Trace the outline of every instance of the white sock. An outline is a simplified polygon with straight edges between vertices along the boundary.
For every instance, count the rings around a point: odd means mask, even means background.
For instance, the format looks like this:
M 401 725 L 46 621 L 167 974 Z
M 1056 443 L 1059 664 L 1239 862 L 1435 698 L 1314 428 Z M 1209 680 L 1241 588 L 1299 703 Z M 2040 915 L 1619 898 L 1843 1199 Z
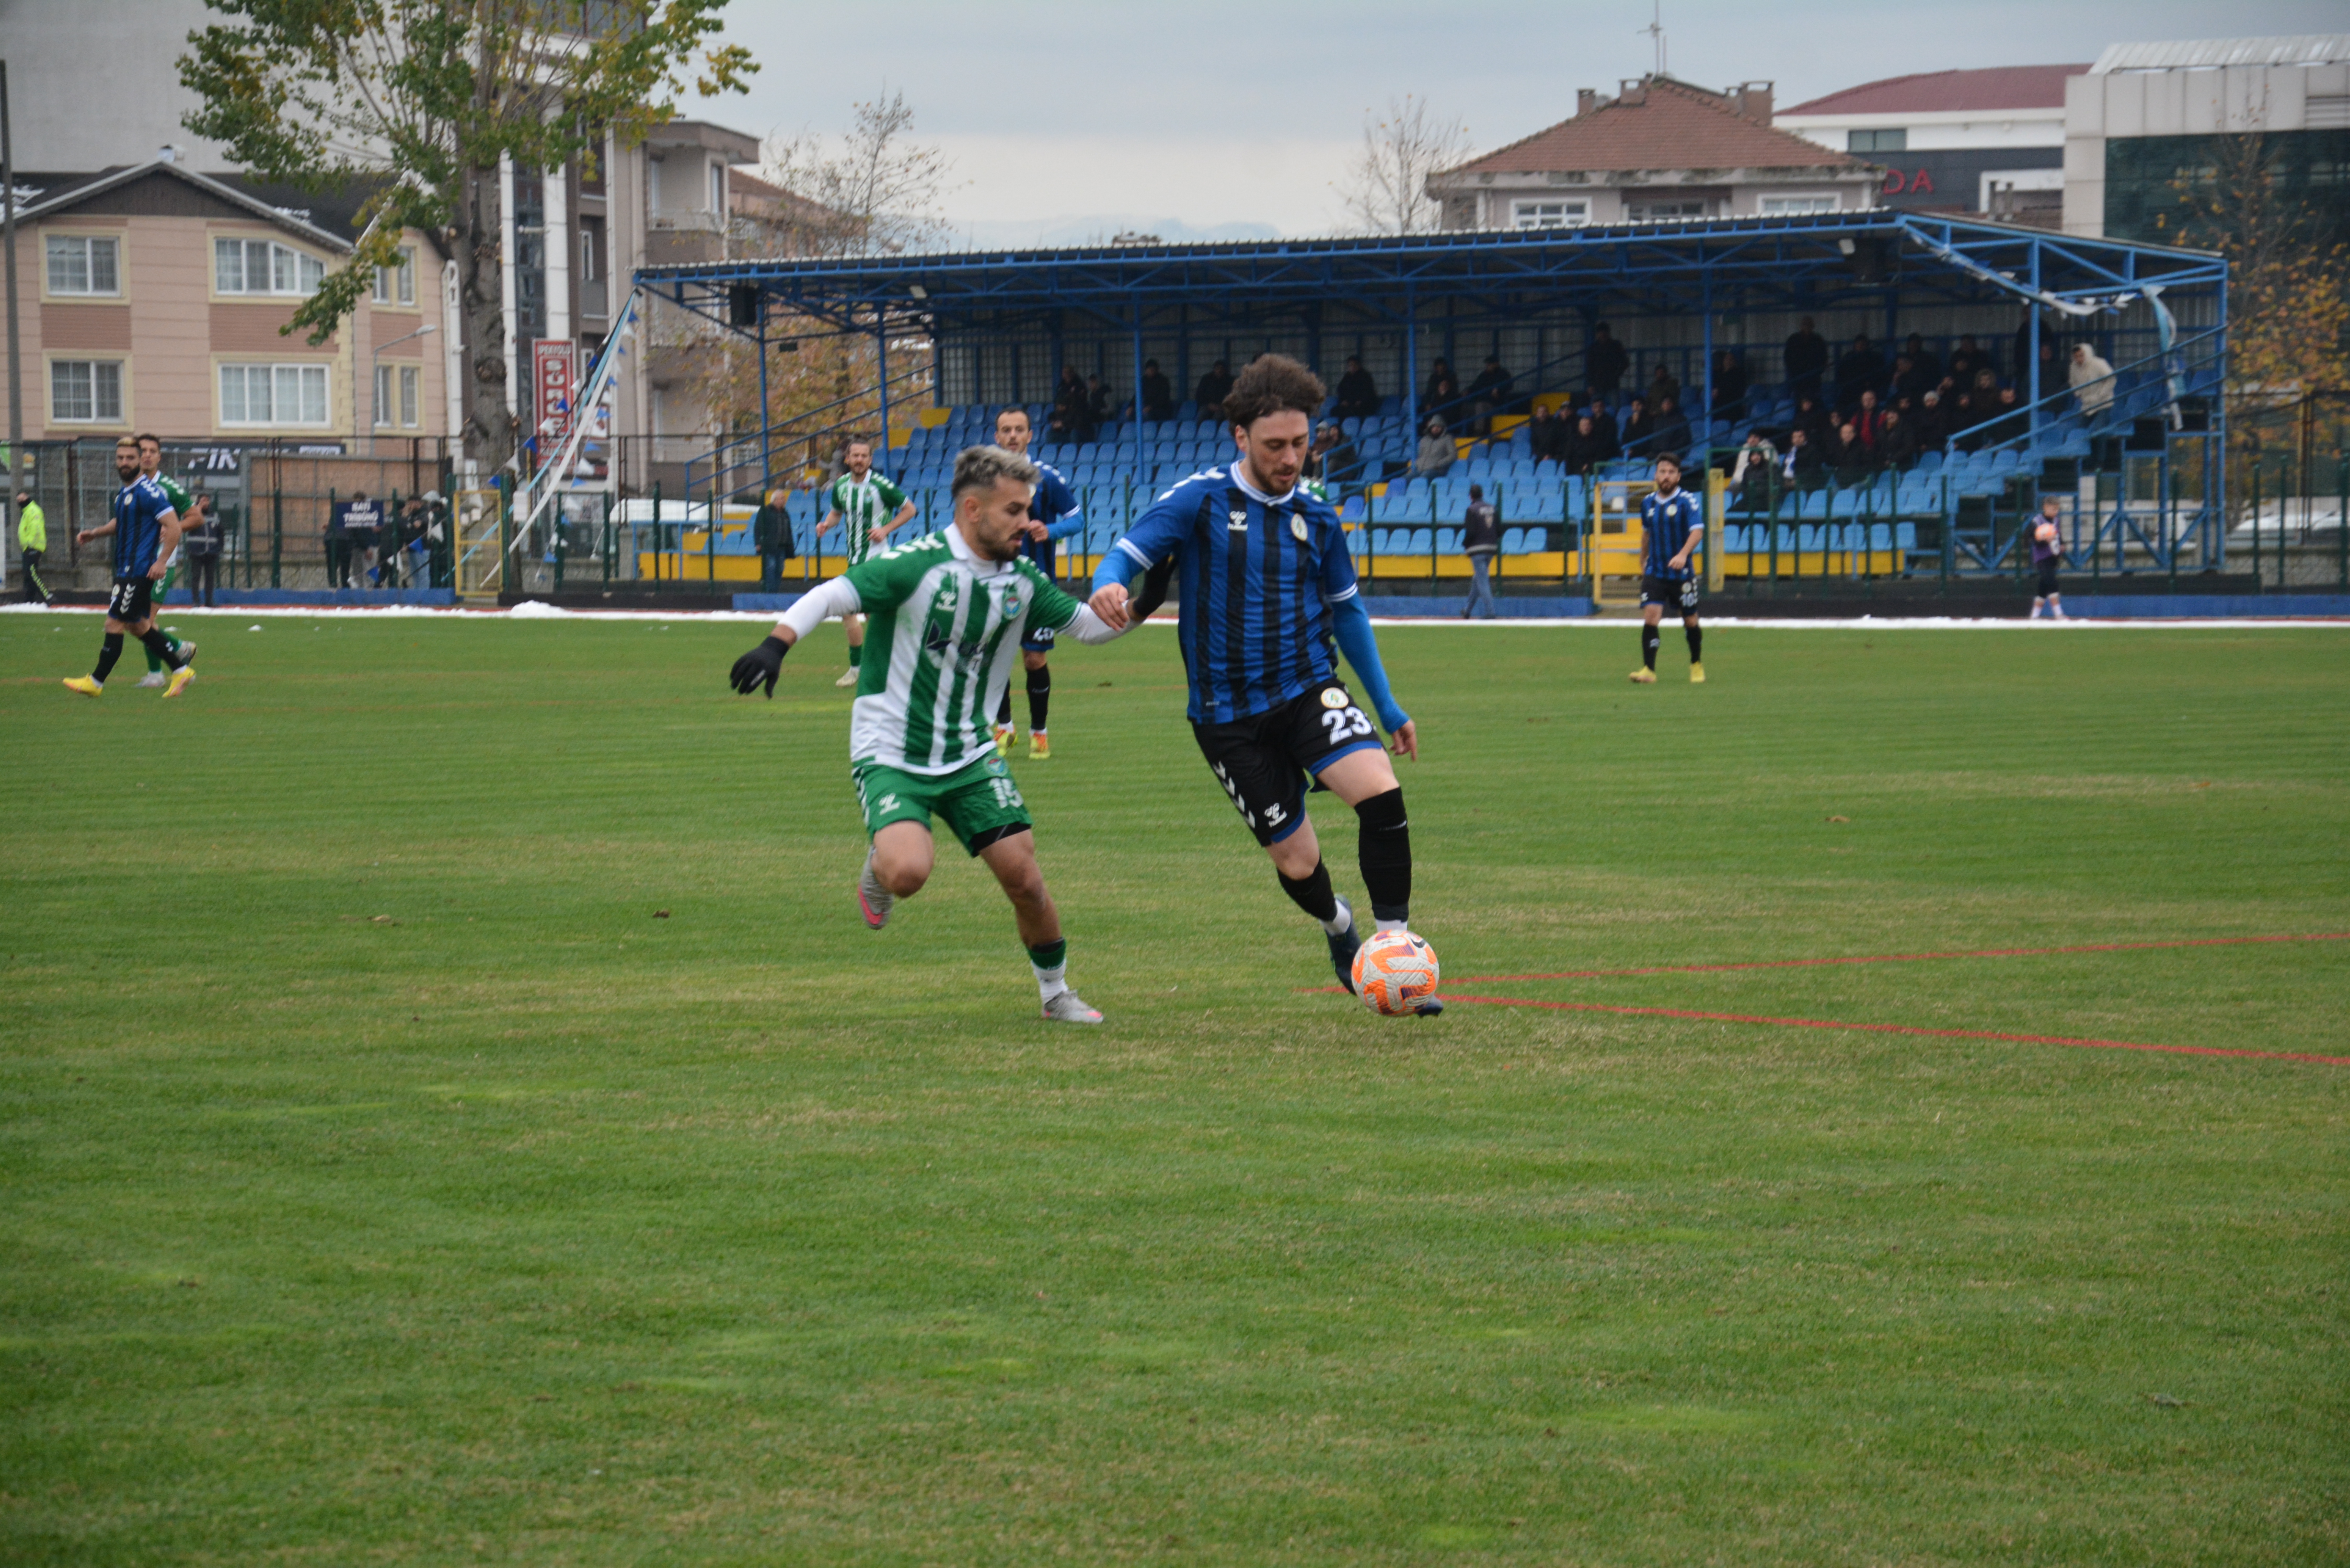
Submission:
M 1380 919 L 1376 921 L 1377 934 L 1386 934 L 1391 932 L 1400 932 L 1408 929 L 1407 922 L 1402 919 Z
M 1332 920 L 1319 922 L 1327 935 L 1334 936 L 1343 934 L 1353 927 L 1353 920 L 1350 909 L 1345 902 L 1341 901 L 1336 904 L 1336 915 Z
M 1031 967 L 1039 987 L 1041 1002 L 1045 1004 L 1070 989 L 1066 981 L 1067 966 L 1066 961 L 1049 970 L 1038 967 L 1032 961 Z

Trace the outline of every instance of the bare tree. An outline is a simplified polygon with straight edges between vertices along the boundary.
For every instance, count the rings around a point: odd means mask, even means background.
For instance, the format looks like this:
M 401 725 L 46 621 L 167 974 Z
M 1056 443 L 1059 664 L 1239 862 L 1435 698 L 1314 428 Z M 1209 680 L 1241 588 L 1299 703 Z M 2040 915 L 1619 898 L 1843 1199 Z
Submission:
M 1460 119 L 1439 117 L 1425 99 L 1409 94 L 1390 100 L 1384 117 L 1366 110 L 1361 147 L 1338 192 L 1350 223 L 1361 233 L 1402 234 L 1433 230 L 1440 224 L 1441 205 L 1426 192 L 1428 178 L 1459 161 L 1470 150 L 1469 132 Z
M 899 91 L 886 91 L 875 99 L 857 104 L 851 130 L 837 142 L 809 131 L 787 140 L 771 140 L 764 151 L 761 176 L 795 197 L 777 217 L 781 254 L 864 255 L 897 254 L 939 244 L 951 233 L 939 205 L 951 182 L 951 166 L 942 150 L 913 140 L 914 114 Z

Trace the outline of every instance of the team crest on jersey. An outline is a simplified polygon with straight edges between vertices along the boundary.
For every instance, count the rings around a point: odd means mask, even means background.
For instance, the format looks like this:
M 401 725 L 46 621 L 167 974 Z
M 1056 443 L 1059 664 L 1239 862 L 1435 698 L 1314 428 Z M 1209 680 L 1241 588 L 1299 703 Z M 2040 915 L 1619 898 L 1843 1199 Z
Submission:
M 1342 709 L 1349 705 L 1349 699 L 1347 693 L 1340 688 L 1333 686 L 1323 689 L 1320 699 L 1326 708 L 1333 710 Z
M 1243 509 L 1234 509 L 1228 513 L 1228 531 L 1245 532 L 1248 526 L 1246 511 Z
M 1304 516 L 1298 514 L 1293 514 L 1290 523 L 1290 530 L 1295 539 L 1301 543 L 1306 542 L 1309 536 L 1309 527 Z

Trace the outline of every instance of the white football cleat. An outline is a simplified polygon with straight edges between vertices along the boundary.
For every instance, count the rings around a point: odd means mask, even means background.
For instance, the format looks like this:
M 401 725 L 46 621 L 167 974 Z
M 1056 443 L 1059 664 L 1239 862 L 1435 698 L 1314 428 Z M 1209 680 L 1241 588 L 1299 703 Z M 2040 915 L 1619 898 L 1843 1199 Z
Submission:
M 136 684 L 140 688 L 161 688 L 168 684 L 168 677 L 161 670 L 146 673 Z
M 868 856 L 858 878 L 858 894 L 861 915 L 869 929 L 878 930 L 886 927 L 894 901 L 894 895 L 882 886 L 875 873 L 874 865 L 876 851 L 868 850 Z
M 856 667 L 851 667 L 844 671 L 835 683 L 837 687 L 847 688 L 856 686 L 860 677 L 860 670 Z
M 1043 1004 L 1042 1014 L 1044 1020 L 1088 1024 L 1099 1024 L 1104 1021 L 1102 1013 L 1087 1004 L 1074 991 L 1065 990 Z

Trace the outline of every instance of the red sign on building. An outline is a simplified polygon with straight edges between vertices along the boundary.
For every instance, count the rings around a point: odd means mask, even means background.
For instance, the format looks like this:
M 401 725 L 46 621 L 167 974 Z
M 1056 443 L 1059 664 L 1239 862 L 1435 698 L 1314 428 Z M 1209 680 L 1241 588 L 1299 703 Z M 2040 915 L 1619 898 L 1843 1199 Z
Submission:
M 532 380 L 535 400 L 534 428 L 542 436 L 558 443 L 567 431 L 577 376 L 577 345 L 568 340 L 536 339 L 532 342 Z M 549 448 L 542 446 L 541 457 L 549 456 Z

